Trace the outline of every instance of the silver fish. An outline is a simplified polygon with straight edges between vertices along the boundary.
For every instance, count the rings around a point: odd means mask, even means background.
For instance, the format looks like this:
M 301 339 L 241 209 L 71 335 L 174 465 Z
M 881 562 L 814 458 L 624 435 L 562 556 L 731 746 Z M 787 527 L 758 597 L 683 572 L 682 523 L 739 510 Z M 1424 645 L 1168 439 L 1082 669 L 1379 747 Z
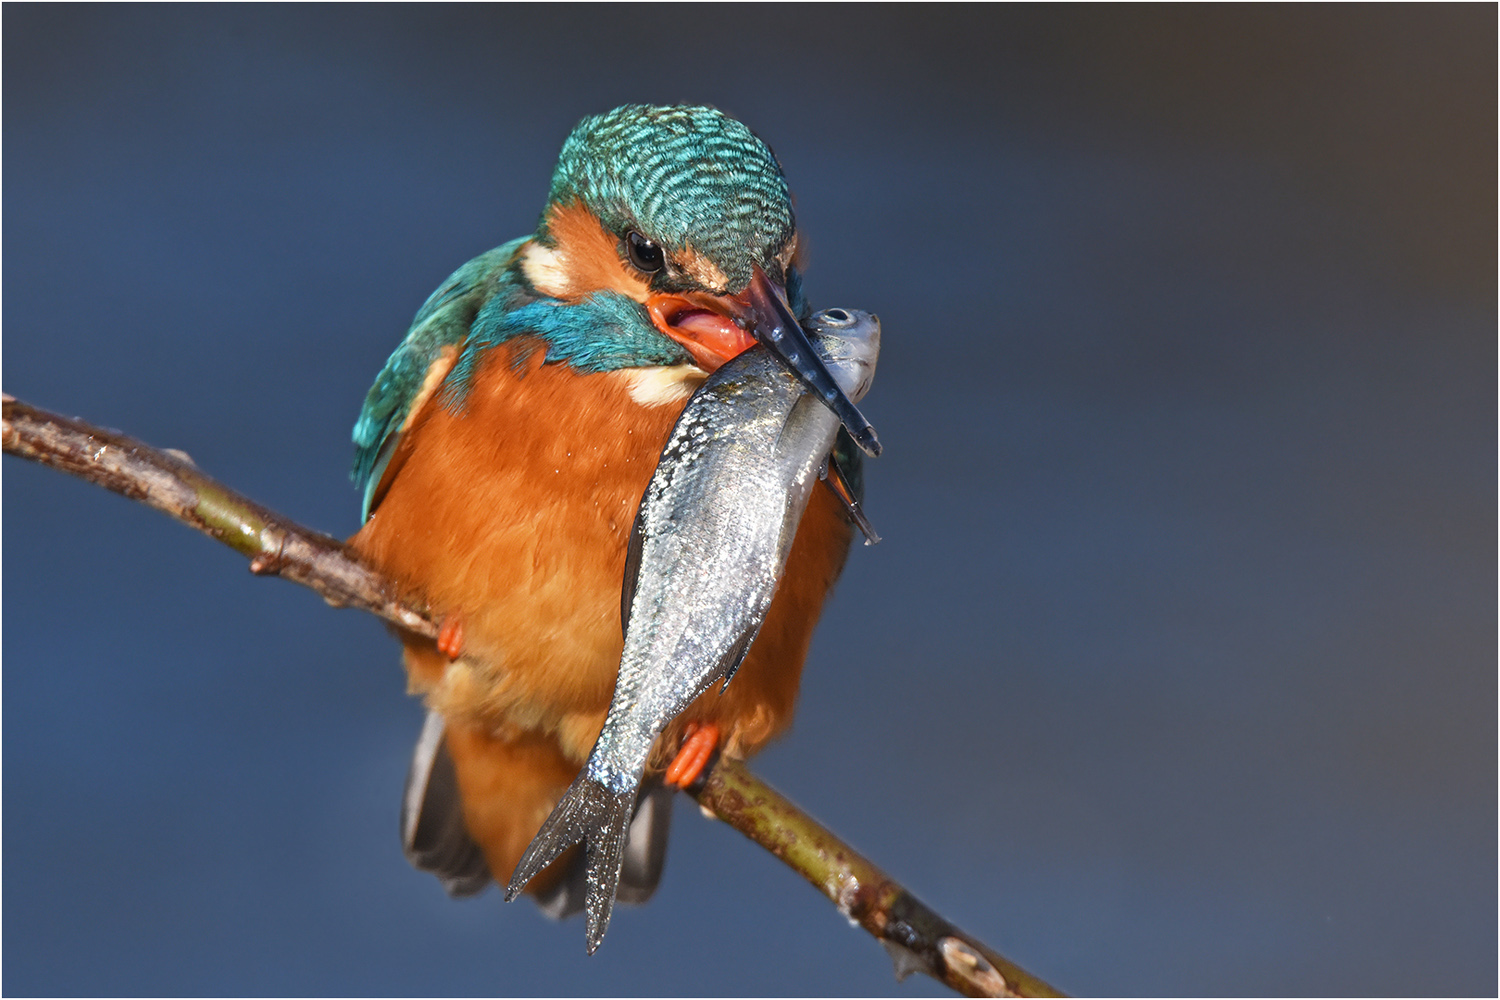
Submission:
M 506 900 L 512 900 L 537 873 L 578 842 L 585 843 L 587 878 L 587 949 L 592 955 L 607 929 L 619 882 L 625 838 L 646 765 L 658 737 L 675 717 L 717 682 L 729 683 L 764 621 L 805 507 L 834 445 L 841 421 L 767 349 L 757 345 L 716 370 L 690 399 L 671 434 L 639 508 L 626 565 L 622 609 L 626 638 L 616 687 L 605 724 L 587 762 L 524 853 L 506 890 Z M 873 313 L 829 308 L 804 325 L 829 371 L 851 402 L 860 399 L 870 387 L 879 350 L 880 325 Z

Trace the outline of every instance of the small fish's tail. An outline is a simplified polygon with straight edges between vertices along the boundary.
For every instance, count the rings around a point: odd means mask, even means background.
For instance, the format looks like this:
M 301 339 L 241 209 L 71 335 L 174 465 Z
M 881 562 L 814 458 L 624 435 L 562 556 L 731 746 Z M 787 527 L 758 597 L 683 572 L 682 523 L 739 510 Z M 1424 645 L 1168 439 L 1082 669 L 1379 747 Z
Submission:
M 521 858 L 506 889 L 506 902 L 513 900 L 532 878 L 574 844 L 584 842 L 587 868 L 587 951 L 591 955 L 596 951 L 608 926 L 620 881 L 625 841 L 636 797 L 636 789 L 615 793 L 589 777 L 586 767 L 577 777 L 549 816 Z

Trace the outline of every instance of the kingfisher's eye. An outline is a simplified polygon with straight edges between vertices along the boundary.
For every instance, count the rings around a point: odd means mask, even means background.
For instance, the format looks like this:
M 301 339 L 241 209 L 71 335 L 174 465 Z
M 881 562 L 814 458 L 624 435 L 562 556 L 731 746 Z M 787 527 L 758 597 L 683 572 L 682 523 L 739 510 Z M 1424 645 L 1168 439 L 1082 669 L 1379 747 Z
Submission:
M 660 246 L 635 231 L 629 231 L 626 237 L 626 245 L 627 255 L 632 265 L 645 273 L 654 273 L 661 270 L 665 265 L 664 254 Z

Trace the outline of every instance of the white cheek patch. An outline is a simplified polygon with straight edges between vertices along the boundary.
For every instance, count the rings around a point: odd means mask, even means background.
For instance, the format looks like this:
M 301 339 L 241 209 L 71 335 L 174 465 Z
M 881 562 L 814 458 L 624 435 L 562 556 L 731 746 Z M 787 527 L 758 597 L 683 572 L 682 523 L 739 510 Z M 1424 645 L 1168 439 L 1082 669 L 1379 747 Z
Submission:
M 523 249 L 521 265 L 523 273 L 534 288 L 546 295 L 556 298 L 562 298 L 568 295 L 571 285 L 568 275 L 568 261 L 566 255 L 557 249 L 547 247 L 533 240 Z
M 625 380 L 632 400 L 641 406 L 656 407 L 685 402 L 702 383 L 707 376 L 703 370 L 693 365 L 677 365 L 626 369 L 615 373 Z

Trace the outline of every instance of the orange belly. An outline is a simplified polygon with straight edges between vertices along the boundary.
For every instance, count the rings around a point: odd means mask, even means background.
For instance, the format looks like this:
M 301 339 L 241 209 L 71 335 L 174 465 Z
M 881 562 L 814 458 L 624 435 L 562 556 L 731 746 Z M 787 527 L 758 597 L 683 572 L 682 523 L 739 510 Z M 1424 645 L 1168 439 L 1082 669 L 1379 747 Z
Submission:
M 637 404 L 622 373 L 580 374 L 564 365 L 543 365 L 535 343 L 515 342 L 493 351 L 477 371 L 462 416 L 436 403 L 427 405 L 403 438 L 398 471 L 373 516 L 350 541 L 368 560 L 425 597 L 438 615 L 462 615 L 465 653 L 450 663 L 429 640 L 405 637 L 410 687 L 444 715 L 470 833 L 486 850 L 492 873 L 503 880 L 586 757 L 608 712 L 621 653 L 620 598 L 627 544 L 639 502 L 683 402 L 652 406 Z M 683 723 L 700 720 L 719 724 L 729 755 L 748 756 L 789 725 L 807 648 L 824 599 L 842 567 L 851 535 L 836 498 L 817 488 L 805 515 L 767 619 L 745 662 L 722 697 L 716 688 L 696 701 L 663 735 L 655 765 L 676 748 Z

